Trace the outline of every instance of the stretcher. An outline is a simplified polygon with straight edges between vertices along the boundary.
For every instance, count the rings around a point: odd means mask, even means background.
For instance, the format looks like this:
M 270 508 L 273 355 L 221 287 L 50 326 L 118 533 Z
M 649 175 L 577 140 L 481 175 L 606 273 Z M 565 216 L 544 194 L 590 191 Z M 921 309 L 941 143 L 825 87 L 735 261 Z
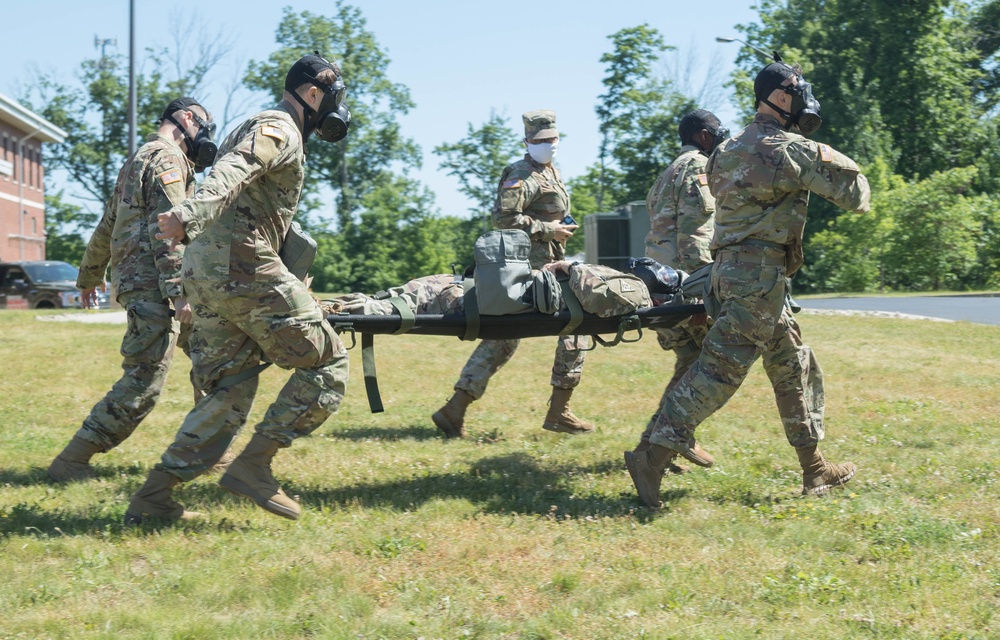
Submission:
M 551 314 L 532 312 L 501 316 L 478 315 L 473 296 L 466 295 L 465 313 L 431 314 L 415 314 L 398 298 L 389 299 L 398 313 L 391 315 L 369 315 L 331 314 L 327 318 L 337 333 L 350 337 L 350 349 L 357 345 L 356 334 L 361 334 L 362 360 L 366 391 L 372 413 L 384 411 L 377 383 L 373 335 L 395 335 L 402 334 L 452 336 L 465 340 L 485 339 L 500 340 L 566 335 L 593 337 L 593 345 L 585 350 L 591 350 L 598 345 L 608 347 L 640 340 L 644 328 L 670 328 L 686 318 L 704 312 L 703 304 L 668 304 L 640 309 L 628 315 L 601 317 L 583 311 L 574 297 L 566 299 L 570 309 Z M 601 336 L 614 336 L 606 339 Z

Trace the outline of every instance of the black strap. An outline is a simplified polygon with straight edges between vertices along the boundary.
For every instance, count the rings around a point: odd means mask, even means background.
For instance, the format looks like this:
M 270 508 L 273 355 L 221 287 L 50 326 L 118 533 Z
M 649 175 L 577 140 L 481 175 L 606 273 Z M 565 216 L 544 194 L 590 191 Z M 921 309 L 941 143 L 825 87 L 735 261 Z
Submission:
M 468 278 L 464 280 L 464 297 L 463 301 L 466 320 L 466 328 L 464 336 L 460 339 L 469 341 L 478 339 L 480 327 L 480 317 L 477 297 L 475 288 L 474 279 Z
M 362 362 L 366 393 L 371 411 L 373 413 L 380 413 L 385 411 L 382 403 L 378 386 L 373 342 L 374 336 L 369 333 L 362 333 L 361 337 L 362 351 Z
M 212 390 L 227 388 L 258 376 L 261 372 L 269 367 L 273 363 L 269 362 L 263 362 L 255 366 L 221 378 L 212 388 Z
M 559 333 L 560 336 L 572 335 L 574 330 L 582 323 L 584 315 L 582 306 L 570 287 L 568 281 L 564 280 L 560 282 L 563 294 L 563 300 L 567 307 L 571 315 L 569 322 L 563 328 Z

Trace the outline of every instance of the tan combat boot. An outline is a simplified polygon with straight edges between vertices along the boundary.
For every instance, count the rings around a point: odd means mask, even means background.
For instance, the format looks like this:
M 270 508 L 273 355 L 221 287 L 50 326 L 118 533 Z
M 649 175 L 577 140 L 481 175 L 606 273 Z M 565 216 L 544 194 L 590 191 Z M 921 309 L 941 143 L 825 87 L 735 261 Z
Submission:
M 549 408 L 542 427 L 549 431 L 573 434 L 588 433 L 594 431 L 594 425 L 578 418 L 572 413 L 569 407 L 569 402 L 574 390 L 553 387 Z
M 66 482 L 79 481 L 96 478 L 97 474 L 89 462 L 94 454 L 105 452 L 102 446 L 86 440 L 78 436 L 74 436 L 64 449 L 52 462 L 47 471 L 48 477 L 56 482 Z
M 669 464 L 678 454 L 671 450 L 661 446 L 649 444 L 644 449 L 641 444 L 636 450 L 624 453 L 625 464 L 641 501 L 647 506 L 654 508 L 658 508 L 662 506 L 659 494 L 662 477 Z
M 460 438 L 466 436 L 464 421 L 464 416 L 468 407 L 475 399 L 472 395 L 463 390 L 457 390 L 444 406 L 432 415 L 432 420 L 438 429 L 448 438 Z
M 652 445 L 649 440 L 653 426 L 659 414 L 654 414 L 641 437 L 640 443 L 635 448 L 632 453 L 637 454 L 642 453 L 649 449 Z M 690 468 L 682 465 L 676 464 L 676 456 L 672 456 L 666 467 L 665 472 L 677 475 L 690 472 Z
M 803 473 L 803 484 L 802 495 L 818 495 L 827 492 L 830 488 L 842 485 L 849 481 L 856 473 L 856 466 L 850 462 L 838 465 L 825 460 L 815 444 L 811 447 L 797 448 L 796 450 Z
M 272 475 L 271 464 L 273 458 L 280 447 L 279 443 L 256 432 L 243 451 L 230 465 L 227 471 L 219 480 L 220 485 L 231 492 L 248 498 L 265 510 L 277 515 L 294 520 L 298 518 L 301 512 L 300 505 L 285 494 Z
M 172 474 L 154 469 L 150 472 L 146 481 L 133 497 L 126 511 L 124 521 L 126 525 L 137 525 L 148 520 L 156 520 L 168 522 L 201 518 L 203 514 L 191 511 L 186 511 L 183 506 L 172 498 L 172 488 L 181 483 L 180 479 Z

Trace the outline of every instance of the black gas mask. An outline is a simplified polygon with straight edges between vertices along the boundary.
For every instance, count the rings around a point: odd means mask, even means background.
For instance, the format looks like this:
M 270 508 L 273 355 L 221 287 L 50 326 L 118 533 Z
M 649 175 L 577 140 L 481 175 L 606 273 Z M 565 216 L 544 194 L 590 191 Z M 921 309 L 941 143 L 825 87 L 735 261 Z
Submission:
M 189 134 L 186 128 L 171 114 L 166 118 L 179 129 L 185 141 L 187 149 L 186 154 L 195 166 L 195 171 L 202 171 L 213 164 L 217 155 L 218 147 L 213 140 L 217 125 L 213 122 L 207 122 L 192 111 L 188 109 L 199 128 L 193 139 Z
M 648 257 L 630 258 L 626 266 L 626 272 L 634 275 L 644 282 L 650 294 L 662 294 L 667 295 L 676 293 L 680 288 L 680 277 L 677 271 Z
M 819 102 L 812 93 L 812 85 L 804 80 L 803 76 L 781 60 L 780 54 L 774 52 L 775 62 L 762 69 L 755 81 L 755 93 L 757 100 L 765 103 L 781 115 L 786 121 L 786 129 L 797 128 L 803 135 L 809 136 L 820 128 L 822 121 Z M 768 99 L 774 89 L 779 89 L 791 96 L 792 102 L 788 111 L 779 108 Z M 795 83 L 783 86 L 782 84 L 789 76 L 797 79 Z
M 346 138 L 352 117 L 344 102 L 347 88 L 334 65 L 317 54 L 303 57 L 296 62 L 286 76 L 285 88 L 303 108 L 304 117 L 303 134 L 304 141 L 315 130 L 319 139 L 329 142 L 336 142 Z M 323 91 L 323 97 L 318 109 L 312 109 L 296 90 L 304 84 L 311 84 Z M 325 69 L 333 70 L 337 75 L 336 81 L 331 85 L 324 84 L 315 77 Z
M 725 140 L 730 137 L 730 130 L 727 128 L 720 125 L 714 132 L 709 129 L 705 130 L 714 137 L 713 138 L 710 148 L 706 151 L 710 154 Z

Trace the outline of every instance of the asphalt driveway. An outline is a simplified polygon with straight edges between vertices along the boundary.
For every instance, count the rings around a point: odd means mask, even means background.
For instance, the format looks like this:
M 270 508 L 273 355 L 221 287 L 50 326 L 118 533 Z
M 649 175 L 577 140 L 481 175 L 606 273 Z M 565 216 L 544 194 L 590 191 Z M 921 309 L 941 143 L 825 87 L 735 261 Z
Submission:
M 962 295 L 956 296 L 882 297 L 845 297 L 814 299 L 796 299 L 804 309 L 819 309 L 865 311 L 876 311 L 914 315 L 985 324 L 1000 325 L 1000 296 L 981 296 Z

